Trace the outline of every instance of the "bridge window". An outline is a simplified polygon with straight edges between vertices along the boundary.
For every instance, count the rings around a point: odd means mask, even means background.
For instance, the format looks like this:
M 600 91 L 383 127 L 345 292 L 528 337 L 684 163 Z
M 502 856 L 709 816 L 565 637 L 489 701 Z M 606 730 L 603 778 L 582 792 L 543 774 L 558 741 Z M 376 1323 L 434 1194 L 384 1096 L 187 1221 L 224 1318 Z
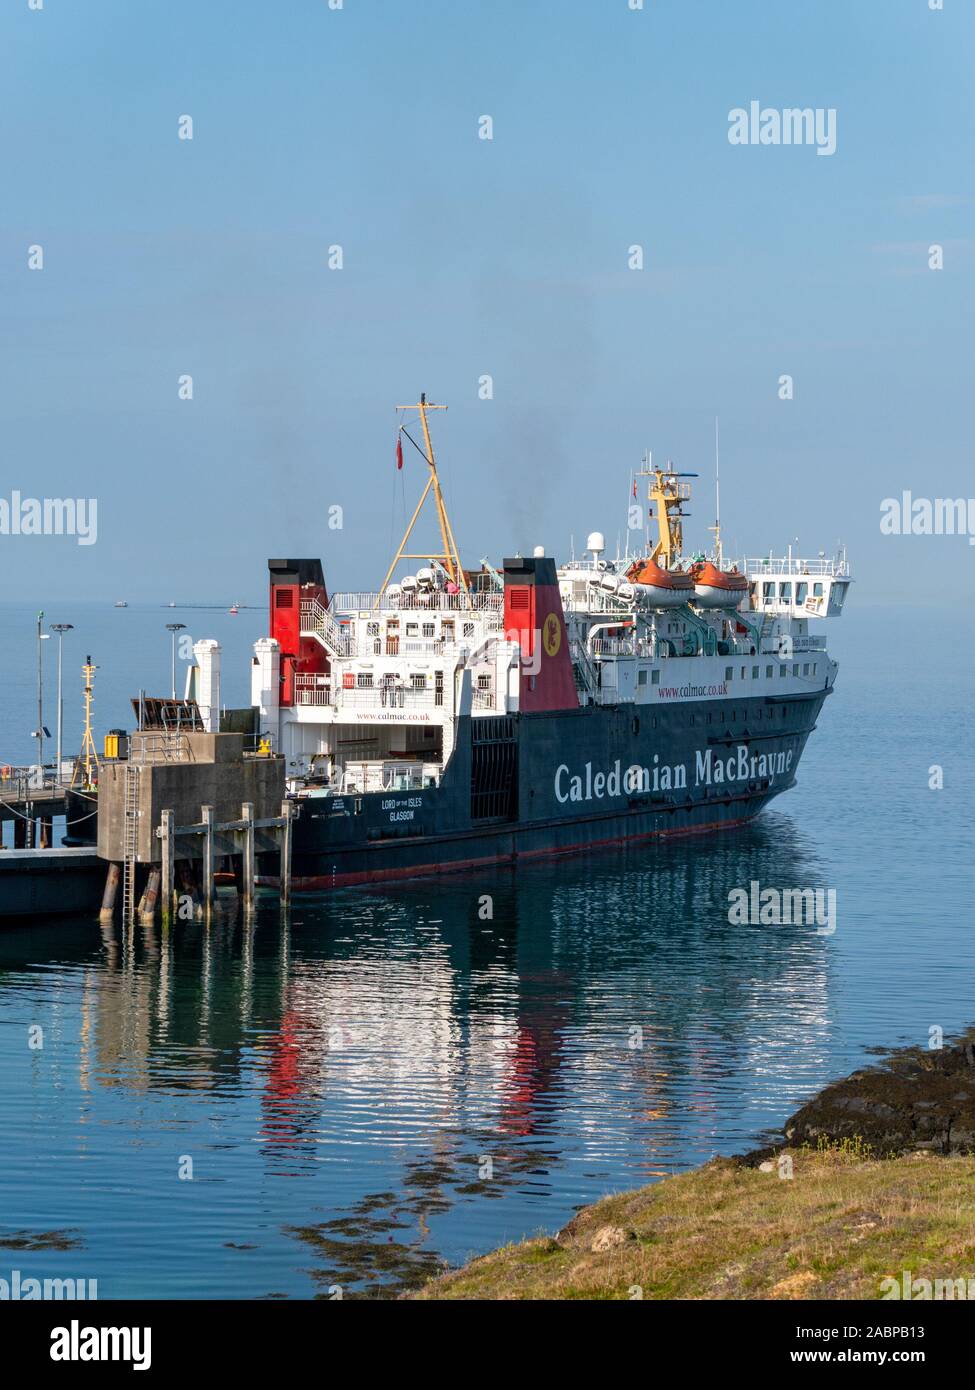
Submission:
M 651 685 L 659 685 L 660 676 L 660 672 L 658 669 L 654 669 L 651 673 Z
M 823 595 L 823 585 L 820 581 L 813 584 L 813 591 L 814 597 L 819 597 L 820 599 Z
M 762 588 L 763 596 L 763 600 L 766 604 L 770 603 L 774 600 L 775 592 L 775 586 L 774 582 L 764 582 Z
M 779 590 L 779 596 L 781 601 L 791 604 L 792 598 L 792 585 L 791 581 L 780 583 Z
M 759 666 L 756 665 L 751 668 L 751 679 L 759 679 L 760 670 Z
M 733 669 L 734 668 L 730 667 L 725 668 L 725 673 L 724 677 L 725 681 L 731 681 L 733 678 Z
M 773 673 L 774 669 L 772 665 L 767 665 L 765 673 L 767 679 L 771 679 L 773 677 Z

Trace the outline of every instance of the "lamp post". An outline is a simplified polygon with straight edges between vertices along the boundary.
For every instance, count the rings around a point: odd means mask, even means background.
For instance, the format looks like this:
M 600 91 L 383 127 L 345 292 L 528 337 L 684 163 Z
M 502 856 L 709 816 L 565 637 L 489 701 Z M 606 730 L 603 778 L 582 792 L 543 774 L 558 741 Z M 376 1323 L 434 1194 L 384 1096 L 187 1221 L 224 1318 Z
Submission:
M 171 697 L 175 702 L 176 696 L 176 639 L 177 633 L 185 629 L 186 624 L 178 623 L 168 623 L 165 628 L 171 633 L 172 643 L 171 688 Z
M 42 632 L 44 614 L 41 610 L 37 616 L 37 691 L 38 713 L 38 726 L 33 735 L 38 741 L 38 765 L 41 782 L 43 784 L 43 746 L 45 737 L 49 737 L 49 732 L 44 728 L 43 717 L 43 685 L 42 644 L 44 640 L 49 640 L 49 634 Z
M 57 744 L 56 767 L 56 783 L 60 784 L 62 773 L 63 702 L 62 695 L 62 648 L 63 634 L 68 631 L 73 630 L 73 624 L 67 623 L 51 624 L 51 630 L 57 634 L 58 640 L 57 712 Z

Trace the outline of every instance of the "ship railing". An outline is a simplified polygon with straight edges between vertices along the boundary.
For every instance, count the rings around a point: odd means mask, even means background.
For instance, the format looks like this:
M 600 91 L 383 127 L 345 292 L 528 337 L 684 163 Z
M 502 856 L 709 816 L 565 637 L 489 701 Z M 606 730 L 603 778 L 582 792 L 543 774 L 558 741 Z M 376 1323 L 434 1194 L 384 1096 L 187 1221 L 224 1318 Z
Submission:
M 456 661 L 464 654 L 468 654 L 474 645 L 481 646 L 487 640 L 501 632 L 499 624 L 488 623 L 484 625 L 479 636 L 467 636 L 461 641 L 446 639 L 404 637 L 394 634 L 383 636 L 369 635 L 358 643 L 358 655 L 362 657 L 369 656 L 445 656 Z
M 564 611 L 585 614 L 595 614 L 625 617 L 633 613 L 634 602 L 593 586 L 584 598 L 569 597 L 563 600 Z
M 747 557 L 741 562 L 745 573 L 752 579 L 759 579 L 766 576 L 823 577 L 839 578 L 849 577 L 851 572 L 849 562 L 843 557 L 805 559 L 790 556 L 780 557 L 767 556 L 763 557 Z
M 295 676 L 295 693 L 296 703 L 300 705 L 325 706 L 331 704 L 331 687 L 329 677 L 320 675 L 299 675 Z
M 495 697 L 495 693 L 493 689 L 486 689 L 474 688 L 472 692 L 472 707 L 475 709 L 494 709 L 496 704 Z
M 297 705 L 321 707 L 384 710 L 429 708 L 434 709 L 444 705 L 444 690 L 433 687 L 421 689 L 383 685 L 349 688 L 332 686 L 326 678 L 299 674 L 295 679 L 295 701 Z
M 443 691 L 435 688 L 421 689 L 378 685 L 370 688 L 337 688 L 334 693 L 336 707 L 391 709 L 410 709 L 439 707 L 443 705 Z
M 341 773 L 341 794 L 346 795 L 359 793 L 421 790 L 428 787 L 439 785 L 442 769 L 439 764 L 385 760 L 378 761 L 347 762 Z
M 413 611 L 428 612 L 500 612 L 503 608 L 504 594 L 496 590 L 470 591 L 467 595 L 463 593 L 449 594 L 445 591 L 436 589 L 425 592 L 401 593 L 398 597 L 390 598 L 388 592 L 344 592 L 333 595 L 329 608 L 331 612 L 340 614 L 365 613 L 378 609 L 391 612 Z
M 657 643 L 651 639 L 633 639 L 593 638 L 591 645 L 593 655 L 598 657 L 613 656 L 638 656 L 644 658 L 654 658 L 657 654 Z
M 462 650 L 468 650 L 473 639 L 468 639 L 463 643 L 437 639 L 402 638 L 399 643 L 399 653 L 408 656 L 433 655 L 457 658 Z

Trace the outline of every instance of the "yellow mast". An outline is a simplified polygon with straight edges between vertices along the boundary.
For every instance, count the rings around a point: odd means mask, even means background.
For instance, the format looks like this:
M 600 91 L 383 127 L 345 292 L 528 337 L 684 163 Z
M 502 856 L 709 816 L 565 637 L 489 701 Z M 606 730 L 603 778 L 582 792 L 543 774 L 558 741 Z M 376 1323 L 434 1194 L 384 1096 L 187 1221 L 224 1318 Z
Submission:
M 92 762 L 97 772 L 99 764 L 92 729 L 91 718 L 93 699 L 93 676 L 98 667 L 91 663 L 90 654 L 82 670 L 85 681 L 84 691 L 85 711 L 85 728 L 81 749 L 76 760 L 71 782 L 72 788 L 83 764 L 84 769 L 83 790 L 91 790 L 94 785 L 91 775 Z
M 446 406 L 429 403 L 424 392 L 416 406 L 396 406 L 397 410 L 418 409 L 422 426 L 426 460 L 431 472 L 398 549 L 381 585 L 376 602 L 376 607 L 399 562 L 404 559 L 419 559 L 436 560 L 442 563 L 451 580 L 467 595 L 468 587 L 457 549 L 440 486 L 427 416 L 429 410 L 447 410 Z M 414 554 L 405 549 L 431 489 L 433 493 L 443 549 L 440 554 Z
M 679 480 L 680 476 L 672 468 L 662 469 L 658 466 L 650 466 L 650 455 L 644 457 L 645 468 L 637 475 L 652 479 L 648 487 L 648 501 L 655 506 L 655 518 L 658 530 L 658 539 L 650 554 L 650 559 L 668 569 L 681 557 L 683 541 L 682 525 L 683 517 L 682 507 L 690 498 L 691 492 L 690 485 Z

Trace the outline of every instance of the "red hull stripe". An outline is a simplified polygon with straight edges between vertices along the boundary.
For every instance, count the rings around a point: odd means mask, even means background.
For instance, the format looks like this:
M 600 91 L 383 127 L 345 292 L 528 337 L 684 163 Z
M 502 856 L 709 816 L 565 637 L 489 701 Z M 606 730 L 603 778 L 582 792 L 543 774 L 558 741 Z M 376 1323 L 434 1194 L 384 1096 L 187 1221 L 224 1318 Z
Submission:
M 571 856 L 606 848 L 660 838 L 667 839 L 739 827 L 751 821 L 757 812 L 744 817 L 678 829 L 653 831 L 631 836 L 621 836 L 593 841 L 581 846 L 561 847 L 523 851 L 429 864 L 294 878 L 291 885 L 294 891 L 316 891 L 461 872 L 497 865 L 512 864 L 518 861 Z M 278 885 L 276 878 L 262 878 L 258 881 L 270 885 Z

